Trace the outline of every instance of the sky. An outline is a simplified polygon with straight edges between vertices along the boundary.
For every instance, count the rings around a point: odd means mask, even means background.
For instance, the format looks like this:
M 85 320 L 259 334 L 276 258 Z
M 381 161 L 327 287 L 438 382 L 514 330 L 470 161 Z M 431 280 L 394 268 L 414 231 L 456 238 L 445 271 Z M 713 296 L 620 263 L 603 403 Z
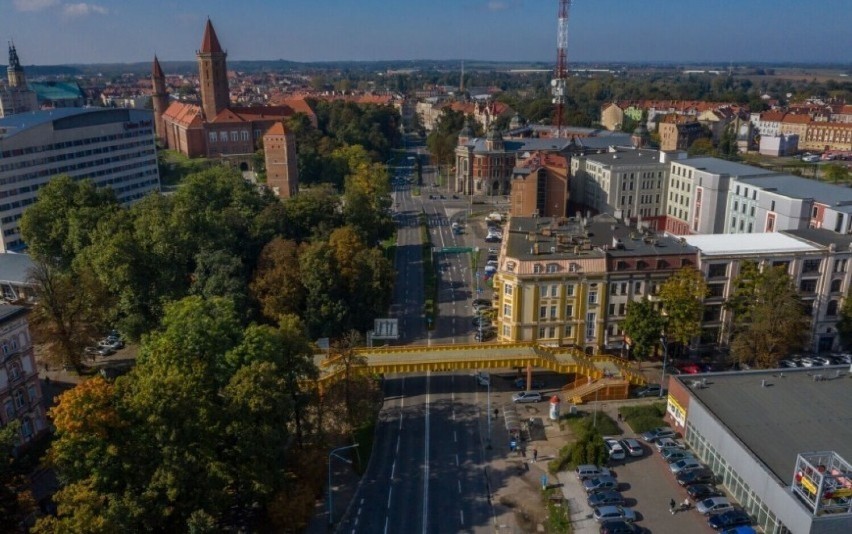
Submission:
M 163 60 L 194 60 L 208 15 L 230 60 L 281 59 L 299 61 L 432 59 L 470 59 L 508 61 L 555 61 L 557 0 L 94 0 L 88 3 L 71 0 L 0 0 L 0 42 L 14 40 L 23 65 L 150 61 L 155 53 Z M 645 62 L 789 62 L 852 63 L 852 0 L 573 0 L 570 14 L 568 56 L 570 61 Z

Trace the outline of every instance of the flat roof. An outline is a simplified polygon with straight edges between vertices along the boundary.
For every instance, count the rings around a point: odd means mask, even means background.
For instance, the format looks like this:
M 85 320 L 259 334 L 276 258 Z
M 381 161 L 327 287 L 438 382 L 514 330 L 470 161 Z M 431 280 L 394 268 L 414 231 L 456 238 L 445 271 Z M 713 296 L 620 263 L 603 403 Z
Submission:
M 852 460 L 852 388 L 848 366 L 844 366 L 723 373 L 712 373 L 703 375 L 675 376 L 727 429 L 758 457 L 783 484 L 790 484 L 798 453 L 817 451 L 834 451 L 847 461 Z M 706 378 L 707 386 L 701 388 L 689 386 L 697 379 Z M 823 380 L 814 380 L 816 375 L 823 376 Z M 766 380 L 766 387 L 762 387 L 762 380 Z
M 664 166 L 668 166 L 668 163 L 660 163 L 660 150 L 649 150 L 638 149 L 634 150 L 622 150 L 597 154 L 592 154 L 585 156 L 586 160 L 594 162 L 606 166 L 617 165 L 655 164 Z
M 18 114 L 14 114 L 0 119 L 0 128 L 5 129 L 9 129 L 11 133 L 27 129 L 59 119 L 81 114 L 86 113 L 98 108 L 72 108 L 62 108 L 40 111 L 36 111 Z
M 823 228 L 803 228 L 805 229 L 789 230 L 782 231 L 785 233 L 818 245 L 827 246 L 834 244 L 838 251 L 845 250 L 849 250 L 850 245 L 852 245 L 852 235 L 839 233 Z
M 770 176 L 742 179 L 738 180 L 744 184 L 775 192 L 781 195 L 802 199 L 812 198 L 816 201 L 841 211 L 852 211 L 852 188 L 823 182 L 792 175 L 774 175 Z
M 731 176 L 753 176 L 758 175 L 777 174 L 773 171 L 762 168 L 712 157 L 700 157 L 698 158 L 690 158 L 683 160 L 675 160 L 674 163 L 715 174 L 725 174 Z
M 0 281 L 21 284 L 26 284 L 29 277 L 28 272 L 34 265 L 29 255 L 12 253 L 0 253 Z
M 700 249 L 703 254 L 711 255 L 742 254 L 788 253 L 822 250 L 821 247 L 806 242 L 784 233 L 772 233 L 732 234 L 703 234 L 683 236 L 687 243 Z

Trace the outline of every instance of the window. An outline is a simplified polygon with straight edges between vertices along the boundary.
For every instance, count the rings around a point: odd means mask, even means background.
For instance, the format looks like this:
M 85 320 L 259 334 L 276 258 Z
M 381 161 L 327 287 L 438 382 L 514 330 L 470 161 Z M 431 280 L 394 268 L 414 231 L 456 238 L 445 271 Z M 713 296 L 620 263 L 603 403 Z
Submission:
M 510 336 L 511 334 L 511 328 L 509 325 L 505 324 L 504 324 L 502 328 L 503 336 L 506 337 Z
M 613 303 L 610 303 L 608 309 L 608 313 L 610 316 L 614 316 L 615 314 L 615 306 L 617 306 Z
M 36 390 L 34 385 L 29 385 L 27 389 L 27 393 L 28 397 L 31 401 L 35 401 L 37 397 Z
M 534 272 L 535 274 L 539 274 L 542 273 L 542 265 L 540 264 L 535 264 L 534 267 Z
M 821 264 L 821 259 L 809 259 L 804 260 L 803 264 L 802 273 L 814 273 L 819 272 Z
M 538 338 L 541 339 L 546 337 L 546 330 L 548 330 L 544 327 L 540 327 L 538 333 Z
M 511 296 L 513 293 L 513 286 L 510 284 L 505 284 L 504 287 L 504 295 Z
M 210 143 L 216 143 L 217 139 L 217 135 L 216 132 L 209 132 L 209 139 Z
M 4 408 L 6 415 L 7 420 L 11 420 L 15 418 L 15 411 L 14 407 L 13 402 L 12 400 L 8 400 L 5 404 Z
M 556 273 L 558 270 L 558 264 L 552 263 L 547 265 L 547 269 L 546 269 L 548 273 Z
M 755 216 L 755 206 L 751 206 L 750 209 L 750 216 L 753 217 Z
M 573 325 L 566 325 L 565 328 L 565 337 L 573 337 Z
M 557 297 L 558 295 L 558 285 L 554 285 L 556 284 L 550 286 L 550 296 L 553 297 Z
M 23 408 L 26 402 L 25 394 L 23 389 L 19 389 L 15 392 L 14 397 L 15 405 L 18 409 Z
M 841 292 L 842 280 L 838 279 L 834 280 L 832 280 L 830 288 L 830 292 L 834 293 Z
M 643 294 L 642 293 L 642 282 L 636 282 L 634 288 L 634 294 L 639 295 Z
M 512 308 L 510 304 L 504 304 L 503 309 L 503 314 L 506 318 L 511 316 Z
M 610 294 L 613 295 L 617 295 L 618 293 L 618 284 L 613 283 L 613 284 L 610 285 Z
M 239 141 L 239 132 L 237 131 L 231 131 L 230 136 L 230 138 L 232 142 L 236 142 Z
M 222 142 L 227 142 L 228 140 L 228 133 L 224 131 L 220 132 L 219 133 L 219 141 Z
M 597 302 L 597 297 L 598 293 L 596 288 L 590 288 L 588 295 L 588 303 L 591 304 L 596 304 Z
M 774 212 L 775 210 L 775 201 L 773 200 L 770 205 L 770 211 Z
M 540 306 L 540 309 L 539 318 L 546 318 L 547 316 L 547 306 Z
M 241 140 L 244 141 L 244 142 L 249 140 L 249 133 L 247 130 L 243 130 L 242 132 L 241 130 Z
M 619 316 L 623 316 L 626 315 L 626 303 L 620 303 L 618 309 L 618 314 Z
M 551 319 L 556 319 L 557 317 L 557 306 L 553 305 L 554 306 L 550 306 L 549 312 L 550 310 L 549 317 Z
M 728 263 L 721 263 L 719 264 L 711 264 L 708 269 L 708 276 L 712 278 L 717 277 L 723 277 L 727 276 Z
M 708 284 L 708 298 L 719 298 L 724 296 L 725 283 L 717 283 L 713 284 Z
M 620 284 L 620 293 L 623 295 L 627 293 L 627 284 L 628 283 L 624 282 Z
M 569 304 L 565 306 L 565 313 L 566 319 L 570 319 L 574 317 L 573 309 L 573 305 Z
M 804 293 L 813 293 L 816 289 L 817 279 L 803 279 L 800 283 L 800 291 Z
M 596 313 L 592 312 L 588 312 L 586 316 L 586 339 L 591 340 L 595 338 L 596 330 Z
M 574 285 L 572 284 L 566 284 L 565 287 L 566 296 L 573 296 L 574 294 Z
M 836 316 L 838 311 L 838 302 L 837 300 L 833 300 L 828 303 L 826 314 L 828 317 Z

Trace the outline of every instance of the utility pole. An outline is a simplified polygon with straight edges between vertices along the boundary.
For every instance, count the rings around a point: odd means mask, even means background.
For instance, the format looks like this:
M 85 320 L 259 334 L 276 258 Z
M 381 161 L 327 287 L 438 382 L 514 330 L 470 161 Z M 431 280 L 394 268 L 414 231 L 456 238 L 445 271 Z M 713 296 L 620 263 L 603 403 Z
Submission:
M 556 107 L 556 138 L 562 137 L 562 117 L 566 98 L 567 58 L 568 30 L 568 16 L 570 5 L 570 0 L 559 0 L 557 39 L 557 58 L 555 70 L 555 77 L 551 82 L 553 99 L 552 102 Z

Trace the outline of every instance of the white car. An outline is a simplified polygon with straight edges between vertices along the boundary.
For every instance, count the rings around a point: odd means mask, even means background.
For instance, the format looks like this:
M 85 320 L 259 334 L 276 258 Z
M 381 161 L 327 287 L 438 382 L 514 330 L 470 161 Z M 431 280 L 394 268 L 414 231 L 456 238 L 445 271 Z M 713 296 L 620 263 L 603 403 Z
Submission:
M 512 395 L 512 401 L 516 403 L 536 403 L 542 401 L 542 396 L 540 392 L 534 391 L 527 391 L 521 392 Z
M 604 442 L 609 454 L 610 459 L 619 461 L 626 459 L 626 454 L 624 449 L 620 443 L 616 438 L 608 437 L 604 437 Z
M 712 513 L 724 512 L 733 509 L 733 506 L 726 497 L 711 497 L 697 503 L 696 508 L 699 513 L 706 515 Z

